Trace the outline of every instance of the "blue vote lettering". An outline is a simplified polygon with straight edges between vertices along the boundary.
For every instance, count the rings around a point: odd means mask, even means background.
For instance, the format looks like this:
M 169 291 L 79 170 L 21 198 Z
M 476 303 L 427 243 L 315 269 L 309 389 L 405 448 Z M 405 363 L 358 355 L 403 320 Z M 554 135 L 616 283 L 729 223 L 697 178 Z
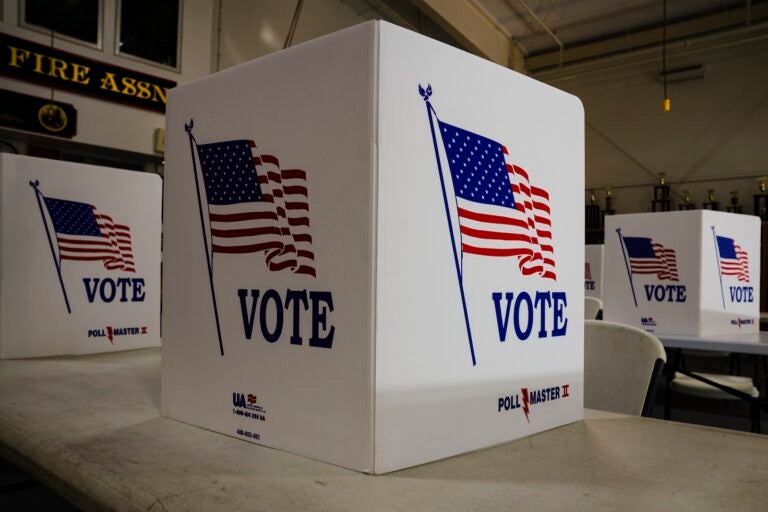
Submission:
M 754 288 L 751 286 L 729 286 L 731 302 L 754 302 Z
M 311 333 L 307 344 L 312 347 L 332 348 L 336 328 L 329 321 L 329 315 L 334 311 L 332 292 L 297 290 L 286 290 L 285 299 L 275 290 L 268 288 L 261 297 L 259 289 L 238 289 L 237 293 L 240 305 L 245 339 L 251 341 L 254 332 L 257 308 L 258 312 L 259 329 L 264 340 L 270 343 L 275 343 L 282 337 L 285 321 L 285 310 L 289 310 L 291 334 L 289 340 L 291 345 L 302 345 L 304 340 L 302 336 L 302 318 L 306 316 L 308 311 L 311 318 Z
M 516 337 L 521 341 L 527 340 L 532 334 L 534 327 L 538 325 L 537 338 L 541 338 L 564 336 L 567 331 L 568 320 L 565 316 L 565 309 L 567 305 L 567 300 L 565 292 L 536 291 L 533 300 L 528 292 L 523 291 L 516 294 L 512 292 L 492 292 L 492 298 L 494 305 L 500 342 L 505 342 L 509 328 L 510 314 L 512 312 L 512 324 Z M 547 318 L 551 318 L 549 324 L 551 331 L 547 330 Z M 506 303 L 502 308 L 502 296 Z
M 146 297 L 146 293 L 144 289 L 145 283 L 144 278 L 119 278 L 115 280 L 111 278 L 83 278 L 86 295 L 89 303 L 93 303 L 97 297 L 103 302 L 110 303 L 119 297 L 118 302 L 143 302 Z
M 644 287 L 646 297 L 648 301 L 667 302 L 685 302 L 687 298 L 686 293 L 686 287 L 683 285 L 662 285 L 646 284 Z

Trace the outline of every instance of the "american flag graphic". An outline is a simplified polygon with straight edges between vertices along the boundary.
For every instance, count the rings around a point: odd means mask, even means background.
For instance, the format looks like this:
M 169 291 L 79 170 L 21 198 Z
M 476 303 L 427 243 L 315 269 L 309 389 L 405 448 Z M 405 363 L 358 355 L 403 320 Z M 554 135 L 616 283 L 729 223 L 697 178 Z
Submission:
M 494 257 L 516 257 L 521 274 L 528 276 L 534 275 L 555 280 L 556 276 L 550 216 L 550 197 L 546 190 L 531 185 L 528 173 L 520 167 L 511 163 L 506 147 L 495 141 L 449 124 L 438 121 L 449 165 L 457 204 L 461 237 L 461 248 L 463 253 Z
M 266 265 L 270 271 L 290 270 L 300 274 L 316 276 L 310 228 L 306 172 L 298 169 L 281 169 L 278 158 L 259 152 L 254 142 L 249 140 L 235 140 L 197 145 L 198 152 L 208 204 L 208 213 L 212 253 L 239 254 L 264 252 Z
M 585 263 L 585 280 L 592 280 L 591 265 L 590 263 L 586 262 Z
M 56 234 L 60 260 L 85 261 L 102 261 L 105 268 L 109 270 L 118 270 L 135 273 L 135 265 L 132 250 L 131 232 L 128 226 L 115 223 L 111 216 L 101 213 L 92 205 L 74 201 L 43 197 Z
M 623 237 L 623 241 L 626 247 L 629 259 L 629 263 L 632 274 L 650 274 L 655 275 L 661 280 L 679 281 L 675 250 L 666 248 L 661 244 L 654 242 L 651 238 L 643 237 Z
M 720 268 L 721 275 L 726 276 L 736 276 L 739 281 L 750 283 L 748 252 L 735 243 L 734 239 L 720 236 L 716 236 L 719 254 Z

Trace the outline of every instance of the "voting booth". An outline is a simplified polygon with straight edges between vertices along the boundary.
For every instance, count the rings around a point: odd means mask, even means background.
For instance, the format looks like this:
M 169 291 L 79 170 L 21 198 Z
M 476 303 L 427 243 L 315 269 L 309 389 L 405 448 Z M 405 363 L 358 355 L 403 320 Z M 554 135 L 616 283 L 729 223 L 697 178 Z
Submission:
M 175 88 L 169 93 L 164 208 L 164 268 L 162 414 L 225 434 L 366 472 L 382 473 L 492 445 L 582 419 L 583 293 L 579 282 L 584 234 L 581 196 L 584 168 L 583 108 L 577 98 L 502 67 L 393 25 L 371 21 Z
M 605 239 L 604 319 L 636 326 L 655 333 L 691 335 L 712 335 L 759 332 L 760 236 L 760 218 L 753 216 L 705 210 L 606 216 Z
M 0 153 L 0 274 L 2 281 L 0 304 L 0 359 L 97 353 L 160 346 L 160 279 L 161 181 L 158 175 Z
M 604 245 L 600 244 L 591 244 L 586 246 L 585 255 L 585 268 L 584 273 L 585 295 L 597 298 L 603 300 L 603 273 Z

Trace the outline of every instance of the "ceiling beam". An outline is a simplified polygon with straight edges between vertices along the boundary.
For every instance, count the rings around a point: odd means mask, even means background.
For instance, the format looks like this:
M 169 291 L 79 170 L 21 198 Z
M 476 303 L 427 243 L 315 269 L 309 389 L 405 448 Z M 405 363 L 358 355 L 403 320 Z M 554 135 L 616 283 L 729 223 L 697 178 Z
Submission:
M 662 27 L 659 26 L 598 41 L 567 47 L 562 52 L 554 51 L 534 56 L 529 56 L 526 60 L 526 69 L 534 73 L 606 56 L 624 53 L 661 44 L 662 40 Z M 667 25 L 667 40 L 671 41 L 684 39 L 698 35 L 741 26 L 768 18 L 768 3 L 752 5 L 748 13 L 747 7 L 735 8 L 720 12 L 671 23 Z
M 410 0 L 413 4 L 433 20 L 464 46 L 481 56 L 503 66 L 522 71 L 524 64 L 524 56 L 511 39 L 492 17 L 487 14 L 474 0 Z

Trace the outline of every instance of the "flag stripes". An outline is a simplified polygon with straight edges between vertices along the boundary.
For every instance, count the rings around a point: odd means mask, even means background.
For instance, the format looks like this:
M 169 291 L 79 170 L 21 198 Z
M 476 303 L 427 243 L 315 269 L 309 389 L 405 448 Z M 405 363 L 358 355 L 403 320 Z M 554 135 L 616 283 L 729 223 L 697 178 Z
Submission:
M 56 236 L 60 260 L 79 261 L 101 261 L 107 270 L 119 270 L 127 272 L 135 272 L 135 264 L 132 249 L 131 229 L 126 225 L 116 224 L 111 216 L 99 212 L 93 205 L 72 201 L 43 197 L 50 215 Z
M 734 239 L 716 235 L 719 253 L 720 269 L 721 275 L 737 277 L 738 281 L 750 283 L 748 252 L 739 245 L 735 243 Z
M 310 228 L 306 171 L 297 169 L 281 169 L 279 159 L 273 155 L 261 153 L 252 140 L 239 140 L 197 145 L 198 153 L 207 193 L 212 252 L 228 254 L 264 253 L 266 265 L 270 271 L 290 270 L 295 273 L 316 276 Z
M 511 162 L 506 147 L 490 139 L 439 121 L 440 130 L 453 180 L 461 240 L 461 252 L 467 254 L 494 257 L 516 257 L 522 275 L 531 276 L 535 275 L 556 281 L 555 265 L 549 202 L 550 198 L 546 190 L 531 185 L 528 172 Z
M 661 280 L 679 281 L 679 277 L 675 250 L 667 248 L 649 238 L 639 237 L 622 237 L 629 257 L 629 266 L 633 274 L 650 275 L 655 275 Z

